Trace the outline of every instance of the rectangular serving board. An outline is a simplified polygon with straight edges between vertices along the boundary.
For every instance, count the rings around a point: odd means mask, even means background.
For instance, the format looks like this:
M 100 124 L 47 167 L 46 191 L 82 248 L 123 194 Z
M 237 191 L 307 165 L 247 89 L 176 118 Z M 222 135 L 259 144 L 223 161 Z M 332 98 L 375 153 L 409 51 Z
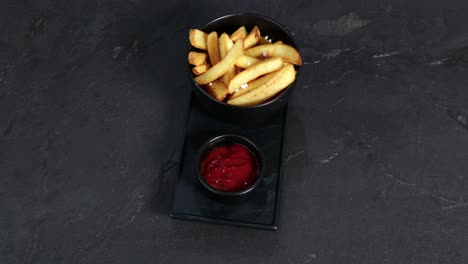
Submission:
M 280 196 L 283 144 L 285 129 L 287 105 L 272 119 L 262 125 L 248 126 L 221 120 L 210 115 L 200 107 L 196 99 L 192 95 L 188 118 L 184 147 L 178 178 L 175 185 L 172 206 L 170 212 L 170 216 L 177 219 L 200 221 L 221 224 L 227 224 L 247 227 L 276 230 L 278 226 L 279 200 Z M 195 160 L 199 147 L 210 138 L 223 134 L 238 134 L 251 140 L 263 151 L 265 159 L 263 181 L 250 193 L 241 199 L 225 200 L 207 192 L 199 182 L 195 169 Z

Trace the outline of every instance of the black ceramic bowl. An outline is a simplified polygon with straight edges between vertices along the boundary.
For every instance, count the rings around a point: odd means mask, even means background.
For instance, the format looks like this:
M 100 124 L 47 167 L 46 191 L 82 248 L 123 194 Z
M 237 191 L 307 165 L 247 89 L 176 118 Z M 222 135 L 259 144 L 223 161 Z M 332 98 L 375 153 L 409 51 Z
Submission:
M 189 74 L 193 84 L 193 89 L 196 97 L 206 111 L 226 121 L 239 121 L 249 123 L 259 123 L 267 120 L 280 110 L 287 102 L 295 83 L 294 81 L 290 86 L 268 101 L 255 106 L 236 106 L 221 102 L 214 98 L 199 85 L 195 82 L 193 73 L 189 64 Z M 256 24 L 259 28 L 262 36 L 266 36 L 274 42 L 280 40 L 284 43 L 297 48 L 296 44 L 292 36 L 284 26 L 269 18 L 256 14 L 240 13 L 223 16 L 210 22 L 201 29 L 208 33 L 215 30 L 219 35 L 224 32 L 231 34 L 241 26 L 245 26 L 249 32 Z M 195 50 L 195 48 L 191 48 L 190 51 Z M 296 72 L 299 68 L 296 65 Z
M 264 157 L 262 152 L 253 142 L 246 138 L 238 135 L 226 134 L 209 139 L 207 142 L 200 147 L 198 154 L 196 158 L 196 173 L 201 184 L 203 188 L 213 194 L 223 197 L 236 197 L 243 196 L 253 191 L 260 183 L 262 179 L 263 175 L 264 161 Z M 211 186 L 206 182 L 201 173 L 200 167 L 200 163 L 207 153 L 217 147 L 232 144 L 240 144 L 248 148 L 251 153 L 253 154 L 257 161 L 258 170 L 258 174 L 256 179 L 254 183 L 245 189 L 241 191 L 235 192 L 227 192 L 216 189 Z

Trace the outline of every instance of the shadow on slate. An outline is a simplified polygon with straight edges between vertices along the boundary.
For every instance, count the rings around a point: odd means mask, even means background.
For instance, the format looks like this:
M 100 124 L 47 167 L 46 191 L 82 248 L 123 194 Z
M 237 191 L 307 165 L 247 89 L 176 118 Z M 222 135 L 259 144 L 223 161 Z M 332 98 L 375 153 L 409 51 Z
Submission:
M 188 116 L 186 135 L 179 176 L 176 183 L 170 216 L 177 219 L 192 220 L 214 223 L 277 230 L 278 203 L 280 191 L 282 150 L 287 106 L 268 122 L 255 127 L 226 122 L 206 113 L 192 95 L 191 105 Z M 210 138 L 224 134 L 238 134 L 252 140 L 263 152 L 265 156 L 265 168 L 263 180 L 255 190 L 240 199 L 227 199 L 215 196 L 203 189 L 198 180 L 195 170 L 195 157 L 200 146 Z

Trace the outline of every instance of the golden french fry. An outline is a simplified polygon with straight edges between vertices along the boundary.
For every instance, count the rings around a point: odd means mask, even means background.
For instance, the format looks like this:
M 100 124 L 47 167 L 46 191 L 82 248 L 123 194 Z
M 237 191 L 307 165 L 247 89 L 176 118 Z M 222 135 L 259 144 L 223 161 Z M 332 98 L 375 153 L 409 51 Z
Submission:
M 201 75 L 195 77 L 195 80 L 198 84 L 203 85 L 213 81 L 222 76 L 225 72 L 229 70 L 230 67 L 234 66 L 238 58 L 243 54 L 244 50 L 244 45 L 243 40 L 237 40 L 231 50 L 228 53 L 224 59 L 223 59 L 214 66 L 213 64 L 211 68 Z
M 244 45 L 245 49 L 248 49 L 254 46 L 259 42 L 260 38 L 261 38 L 260 33 L 258 26 L 255 26 L 249 34 L 245 37 L 244 41 Z
M 241 72 L 234 77 L 231 81 L 228 86 L 228 90 L 230 94 L 234 93 L 236 90 L 246 86 L 247 83 L 251 81 L 262 75 L 278 70 L 283 67 L 283 61 L 281 57 L 276 57 L 260 62 L 253 66 Z
M 268 57 L 282 57 L 286 63 L 287 62 L 297 65 L 301 65 L 302 61 L 299 52 L 294 48 L 288 45 L 282 44 L 269 44 L 265 45 L 260 45 L 249 49 L 245 51 L 245 55 L 253 57 L 261 57 L 259 56 Z
M 221 60 L 220 55 L 220 53 L 218 43 L 218 36 L 216 31 L 214 31 L 209 34 L 208 33 L 207 42 L 207 49 L 208 55 L 211 65 L 215 65 L 216 64 Z
M 220 81 L 216 80 L 204 86 L 207 91 L 214 97 L 218 100 L 221 101 L 227 96 L 228 92 L 226 85 Z
M 206 50 L 207 48 L 206 41 L 207 43 L 207 34 L 204 32 L 200 30 L 196 29 L 190 29 L 189 35 L 189 39 L 192 46 L 199 49 Z
M 232 99 L 240 96 L 244 94 L 252 91 L 269 81 L 269 80 L 273 78 L 273 76 L 279 71 L 276 71 L 269 73 L 262 76 L 248 83 L 248 86 L 244 89 L 242 89 L 242 88 L 232 94 L 231 93 L 230 99 Z
M 189 64 L 191 64 L 195 66 L 201 65 L 206 63 L 207 58 L 207 54 L 205 53 L 191 51 L 188 55 L 188 60 Z
M 192 72 L 196 75 L 198 75 L 202 74 L 208 70 L 211 66 L 208 64 L 201 64 L 203 65 L 199 65 L 192 68 Z
M 260 45 L 271 44 L 271 42 L 263 37 L 260 37 L 258 44 Z
M 239 58 L 236 62 L 236 66 L 243 69 L 246 69 L 262 61 L 262 60 L 252 57 L 243 55 L 239 57 Z
M 236 76 L 235 66 L 233 66 L 222 76 L 223 82 L 226 85 L 228 85 L 232 79 Z
M 224 33 L 220 36 L 219 41 L 219 46 L 221 58 L 222 60 L 233 46 L 233 42 L 226 33 Z M 236 74 L 234 66 L 231 66 L 227 72 L 223 74 L 222 78 L 224 85 L 228 85 L 230 81 Z
M 273 44 L 283 44 L 283 43 L 280 39 L 279 41 L 277 41 Z
M 223 59 L 231 48 L 232 48 L 233 44 L 233 42 L 226 33 L 223 33 L 219 38 L 219 47 L 220 55 L 221 59 Z
M 234 32 L 231 36 L 231 40 L 234 42 L 240 39 L 244 39 L 247 35 L 246 27 L 242 26 Z
M 250 106 L 259 104 L 271 98 L 281 91 L 287 87 L 295 80 L 296 72 L 293 65 L 289 64 L 276 73 L 270 80 L 256 89 L 250 92 L 236 98 L 228 100 L 228 104 L 236 105 L 241 106 Z

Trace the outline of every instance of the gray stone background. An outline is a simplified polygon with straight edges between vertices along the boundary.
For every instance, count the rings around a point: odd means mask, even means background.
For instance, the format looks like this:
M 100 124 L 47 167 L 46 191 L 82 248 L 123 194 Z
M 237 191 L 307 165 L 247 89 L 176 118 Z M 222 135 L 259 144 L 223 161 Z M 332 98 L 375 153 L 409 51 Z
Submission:
M 468 263 L 468 1 L 364 1 L 360 0 L 302 1 L 87 1 L 6 1 L 0 4 L 0 263 L 380 263 Z M 168 217 L 172 187 L 176 178 L 191 88 L 185 71 L 188 29 L 198 27 L 219 16 L 240 11 L 256 12 L 272 18 L 285 25 L 296 37 L 304 63 L 289 105 L 288 130 L 285 139 L 284 175 L 279 230 L 274 232 L 174 220 Z

